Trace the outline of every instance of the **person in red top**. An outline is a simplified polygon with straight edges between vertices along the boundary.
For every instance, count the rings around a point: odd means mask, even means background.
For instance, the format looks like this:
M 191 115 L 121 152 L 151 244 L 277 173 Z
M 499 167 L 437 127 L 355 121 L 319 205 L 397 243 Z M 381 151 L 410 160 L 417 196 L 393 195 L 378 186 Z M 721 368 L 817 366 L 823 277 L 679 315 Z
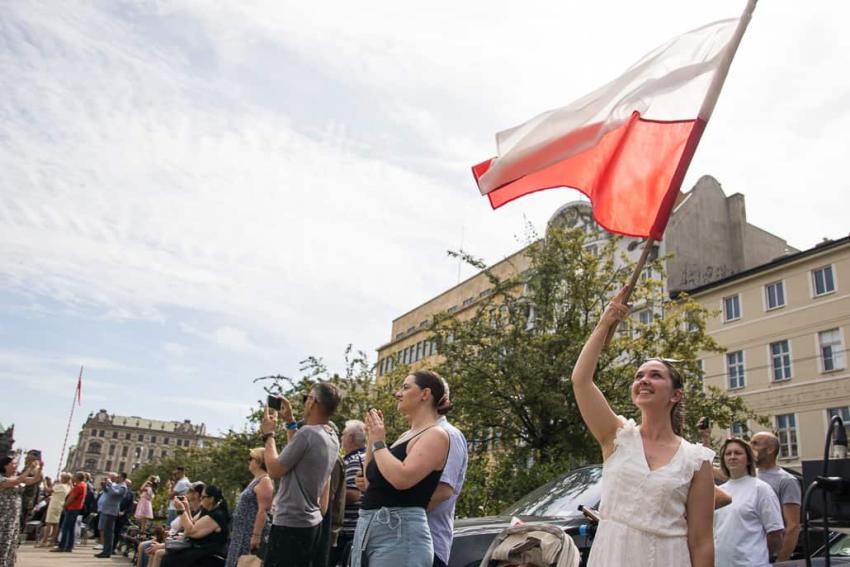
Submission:
M 61 540 L 58 548 L 50 550 L 56 552 L 71 552 L 74 544 L 76 521 L 84 508 L 87 490 L 84 473 L 78 471 L 73 478 L 73 486 L 66 498 L 64 508 L 64 518 L 62 522 L 61 532 L 60 536 Z

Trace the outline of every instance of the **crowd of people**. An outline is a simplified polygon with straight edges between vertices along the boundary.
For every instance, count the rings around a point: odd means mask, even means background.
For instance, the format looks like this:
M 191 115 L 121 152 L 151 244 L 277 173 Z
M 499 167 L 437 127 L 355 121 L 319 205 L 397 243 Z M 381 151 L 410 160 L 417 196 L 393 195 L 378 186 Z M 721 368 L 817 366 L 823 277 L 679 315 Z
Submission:
M 139 487 L 137 502 L 126 475 L 110 473 L 96 492 L 87 473 L 62 474 L 54 484 L 41 476 L 38 454 L 28 454 L 21 471 L 16 456 L 0 459 L 0 567 L 13 567 L 22 522 L 42 510 L 44 527 L 38 545 L 53 546 L 55 552 L 71 552 L 84 516 L 98 518 L 92 526 L 101 544 L 97 557 L 109 557 L 131 517 L 154 537 L 138 543 L 137 566 L 158 567 L 220 565 L 235 567 L 246 556 L 262 557 L 265 567 L 397 567 L 445 567 L 449 564 L 456 502 L 464 484 L 467 464 L 467 440 L 445 417 L 452 407 L 448 383 L 434 371 L 416 370 L 406 377 L 396 394 L 398 410 L 410 427 L 391 443 L 387 438 L 382 411 L 371 409 L 361 420 L 349 419 L 340 435 L 332 423 L 341 395 L 331 383 L 317 382 L 303 399 L 303 414 L 298 420 L 285 397 L 271 398 L 279 408 L 266 407 L 260 427 L 264 445 L 245 454 L 250 481 L 238 497 L 232 514 L 219 486 L 190 481 L 182 467 L 167 481 L 168 505 L 166 526 L 154 527 L 152 501 L 160 480 L 152 476 Z M 640 412 L 640 423 L 616 414 L 592 379 L 611 330 L 630 313 L 622 292 L 609 304 L 578 358 L 571 381 L 579 411 L 603 455 L 602 495 L 599 524 L 588 562 L 589 567 L 621 565 L 732 566 L 762 567 L 789 558 L 797 543 L 800 521 L 800 482 L 776 465 L 780 442 L 769 432 L 757 433 L 750 442 L 732 437 L 720 447 L 717 467 L 707 427 L 701 444 L 682 438 L 684 383 L 674 360 L 650 359 L 640 365 L 630 385 L 631 400 Z M 287 436 L 282 450 L 278 448 L 280 425 Z

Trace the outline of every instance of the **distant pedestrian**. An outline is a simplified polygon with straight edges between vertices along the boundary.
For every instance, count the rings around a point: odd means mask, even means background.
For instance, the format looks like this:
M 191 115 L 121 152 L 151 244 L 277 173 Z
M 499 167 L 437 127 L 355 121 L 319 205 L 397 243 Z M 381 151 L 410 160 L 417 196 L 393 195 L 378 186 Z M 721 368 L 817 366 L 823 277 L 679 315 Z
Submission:
M 75 530 L 77 523 L 77 519 L 84 509 L 88 487 L 87 486 L 85 474 L 82 472 L 76 472 L 73 478 L 73 485 L 71 490 L 66 498 L 61 528 L 61 536 L 60 546 L 50 551 L 57 551 L 72 552 L 75 541 Z
M 156 489 L 158 484 L 159 478 L 154 475 L 150 475 L 142 485 L 139 490 L 138 502 L 135 511 L 134 516 L 138 522 L 141 531 L 146 533 L 148 525 L 154 518 L 153 508 L 152 504 Z
M 123 479 L 116 473 L 110 472 L 105 480 L 103 488 L 104 496 L 101 512 L 103 519 L 102 527 L 103 535 L 103 547 L 100 553 L 94 556 L 98 558 L 107 558 L 112 555 L 114 546 L 116 522 L 119 514 L 122 502 L 128 490 L 127 486 Z
M 191 481 L 187 478 L 184 466 L 177 466 L 173 473 L 173 481 L 169 489 L 168 500 L 167 523 L 171 524 L 178 515 L 174 503 L 174 498 L 180 496 L 185 496 L 187 492 L 191 487 Z
M 58 527 L 67 494 L 70 492 L 72 475 L 67 472 L 62 472 L 58 481 L 53 484 L 47 511 L 45 517 L 45 526 L 43 530 L 42 539 L 39 546 L 44 547 L 48 547 L 55 545 L 58 535 L 59 528 Z

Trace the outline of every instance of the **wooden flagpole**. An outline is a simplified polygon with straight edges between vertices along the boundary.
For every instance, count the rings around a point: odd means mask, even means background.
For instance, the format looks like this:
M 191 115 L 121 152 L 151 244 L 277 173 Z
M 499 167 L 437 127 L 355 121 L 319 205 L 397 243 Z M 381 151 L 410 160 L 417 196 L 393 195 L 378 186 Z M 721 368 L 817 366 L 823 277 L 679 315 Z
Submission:
M 641 255 L 636 264 L 633 272 L 630 278 L 624 299 L 624 303 L 628 303 L 633 290 L 634 290 L 643 269 L 655 244 L 655 240 L 650 236 L 645 243 Z M 616 332 L 618 323 L 611 327 L 606 338 L 603 348 L 608 346 L 613 337 Z
M 63 462 L 68 441 L 71 424 L 73 417 L 76 403 L 78 399 L 79 388 L 83 371 L 83 366 L 81 366 L 78 378 L 78 381 L 75 386 L 71 409 L 69 417 L 64 440 L 57 469 L 56 477 L 58 480 L 63 468 Z

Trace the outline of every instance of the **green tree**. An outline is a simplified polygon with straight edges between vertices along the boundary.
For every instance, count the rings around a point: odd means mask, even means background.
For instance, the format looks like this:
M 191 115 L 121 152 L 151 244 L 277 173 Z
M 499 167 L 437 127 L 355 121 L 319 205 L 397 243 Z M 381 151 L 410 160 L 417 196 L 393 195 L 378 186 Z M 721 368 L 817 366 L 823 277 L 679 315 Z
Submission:
M 590 436 L 579 414 L 569 378 L 581 349 L 611 296 L 628 280 L 633 268 L 625 257 L 616 258 L 618 237 L 610 237 L 600 249 L 592 250 L 586 245 L 586 233 L 579 229 L 554 228 L 527 248 L 531 268 L 511 278 L 500 279 L 484 268 L 484 263 L 464 253 L 457 254 L 476 268 L 484 269 L 494 291 L 480 303 L 472 317 L 461 321 L 447 314 L 435 317 L 431 328 L 444 361 L 436 369 L 449 380 L 457 413 L 453 417 L 470 438 L 471 460 L 469 478 L 459 507 L 462 514 L 491 513 L 545 481 L 580 464 L 601 461 L 600 448 Z M 696 438 L 696 421 L 704 415 L 723 428 L 735 421 L 755 417 L 741 399 L 703 385 L 697 361 L 699 351 L 716 352 L 722 349 L 705 331 L 706 310 L 686 296 L 672 301 L 664 296 L 662 258 L 650 261 L 632 296 L 632 304 L 648 314 L 642 323 L 631 319 L 620 328 L 599 363 L 595 379 L 616 412 L 630 418 L 640 415 L 630 399 L 630 383 L 638 365 L 647 358 L 659 356 L 676 359 L 686 384 L 686 436 Z

